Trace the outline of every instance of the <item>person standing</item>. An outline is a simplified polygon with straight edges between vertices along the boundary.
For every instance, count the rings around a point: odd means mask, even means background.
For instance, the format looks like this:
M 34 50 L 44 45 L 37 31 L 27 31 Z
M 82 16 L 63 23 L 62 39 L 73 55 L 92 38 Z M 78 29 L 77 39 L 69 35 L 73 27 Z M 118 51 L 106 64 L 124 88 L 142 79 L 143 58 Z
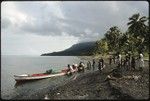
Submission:
M 129 62 L 128 60 L 129 64 L 129 69 L 131 69 L 131 55 L 132 54 L 128 53 L 128 58 Z
M 129 70 L 129 63 L 130 59 L 129 61 L 129 56 L 130 55 L 126 54 L 125 59 L 125 64 L 126 70 Z
M 89 60 L 89 68 L 91 71 L 91 62 Z
M 119 68 L 121 65 L 121 55 L 118 51 L 118 57 L 117 62 Z
M 93 65 L 92 63 L 93 70 L 94 72 L 95 66 L 95 59 L 93 59 Z
M 69 64 L 68 63 L 67 75 L 72 75 L 71 69 L 71 65 Z
M 78 68 L 78 72 L 82 72 L 80 71 L 84 72 L 84 70 L 85 66 L 83 62 L 80 62 Z
M 73 64 L 72 67 L 72 72 L 76 72 L 77 71 L 77 67 L 78 65 L 77 64 Z
M 112 56 L 110 54 L 109 61 L 109 65 L 111 65 L 112 61 Z
M 98 69 L 100 70 L 101 73 L 101 71 L 104 67 L 104 61 L 101 57 L 101 59 L 99 59 L 98 65 Z
M 134 56 L 132 56 L 131 61 L 131 68 L 135 70 L 135 60 Z
M 89 62 L 87 62 L 87 70 L 89 70 Z
M 113 61 L 115 65 L 115 58 L 116 54 L 113 54 Z
M 141 52 L 139 55 L 139 70 L 143 70 L 144 66 L 143 54 Z
M 85 70 L 85 65 L 82 61 L 81 64 L 82 68 L 82 72 L 86 71 Z
M 87 69 L 90 70 L 91 68 L 91 62 L 89 60 L 87 63 Z

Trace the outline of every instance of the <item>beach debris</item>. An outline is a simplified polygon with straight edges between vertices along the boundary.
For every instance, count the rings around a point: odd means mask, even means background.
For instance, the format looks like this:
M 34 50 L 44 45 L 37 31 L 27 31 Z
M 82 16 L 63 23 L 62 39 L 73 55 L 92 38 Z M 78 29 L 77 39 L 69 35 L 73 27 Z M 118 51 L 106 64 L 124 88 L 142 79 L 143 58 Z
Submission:
M 136 82 L 140 77 L 141 79 L 141 76 L 137 76 L 133 75 L 131 76 L 123 76 L 124 79 L 134 79 Z
M 48 94 L 46 94 L 44 98 L 46 100 L 50 99 L 48 96 Z
M 57 94 L 58 95 L 60 95 L 59 91 Z
M 119 79 L 113 76 L 109 75 L 108 75 L 105 80 L 105 81 L 108 80 L 116 80 Z
M 106 77 L 106 80 L 117 80 L 126 79 L 135 80 L 135 81 L 140 80 L 138 79 L 142 77 L 140 76 L 134 76 L 136 75 L 128 76 L 122 76 L 121 78 L 117 78 L 113 76 L 109 75 Z M 128 83 L 127 82 L 127 84 L 128 84 Z
M 108 80 L 115 80 L 128 79 L 135 80 L 136 81 L 140 78 L 142 77 L 140 76 L 134 76 L 136 75 L 128 76 L 123 76 L 120 78 L 115 77 L 112 75 L 107 75 L 107 76 L 105 80 L 105 81 Z
M 123 76 L 124 79 L 133 79 L 133 77 L 131 76 Z
M 108 74 L 104 81 L 111 80 L 111 76 L 109 75 Z

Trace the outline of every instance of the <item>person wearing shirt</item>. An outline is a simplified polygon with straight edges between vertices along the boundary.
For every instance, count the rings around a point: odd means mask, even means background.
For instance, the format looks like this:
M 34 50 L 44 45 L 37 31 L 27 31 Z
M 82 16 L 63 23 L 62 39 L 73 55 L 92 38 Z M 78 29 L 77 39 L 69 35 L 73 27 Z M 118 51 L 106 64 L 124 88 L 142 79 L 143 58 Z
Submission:
M 139 55 L 139 69 L 142 70 L 143 70 L 144 65 L 143 54 L 141 52 Z

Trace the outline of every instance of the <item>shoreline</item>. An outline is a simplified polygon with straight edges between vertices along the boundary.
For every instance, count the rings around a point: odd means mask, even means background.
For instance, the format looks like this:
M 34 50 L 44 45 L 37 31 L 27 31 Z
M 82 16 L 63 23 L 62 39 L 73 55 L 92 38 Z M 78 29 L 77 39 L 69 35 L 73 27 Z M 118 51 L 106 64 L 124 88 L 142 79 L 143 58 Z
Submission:
M 105 81 L 107 76 L 109 73 L 114 67 L 115 66 L 109 66 L 107 62 L 109 61 L 107 61 L 105 62 L 106 66 L 106 69 L 101 73 L 98 71 L 91 72 L 82 76 L 77 78 L 75 81 L 71 81 L 65 85 L 63 85 L 50 92 L 45 95 L 49 97 L 49 99 L 89 99 L 147 99 L 149 98 L 148 94 L 149 94 L 148 88 L 149 82 L 148 83 L 149 78 L 148 74 L 149 74 L 148 62 L 147 63 L 146 67 L 143 69 L 145 69 L 142 73 L 140 72 L 128 71 L 123 74 L 126 75 L 142 75 L 143 79 L 142 81 L 138 80 L 139 85 L 138 83 L 137 85 L 137 81 L 133 80 L 132 81 L 128 80 L 127 81 L 121 80 L 116 82 L 116 81 L 111 80 Z M 88 58 L 86 57 L 81 57 L 83 58 L 87 60 L 91 59 L 92 58 L 88 56 Z M 127 83 L 128 83 L 128 87 L 127 85 L 123 85 Z M 136 88 L 133 86 L 135 86 L 138 88 Z M 83 85 L 80 87 L 78 86 Z M 141 87 L 142 88 L 139 88 L 137 87 Z M 95 58 L 98 59 L 98 57 Z M 142 93 L 142 94 L 140 93 L 141 91 Z M 133 84 L 135 83 L 136 85 Z M 44 95 L 43 98 L 45 97 Z M 131 88 L 131 92 L 130 90 Z M 146 81 L 143 81 L 144 80 Z
M 148 99 L 149 97 L 149 90 L 148 92 L 149 86 L 149 81 L 148 83 L 149 77 L 149 66 L 147 61 L 145 61 L 146 65 L 146 66 L 142 72 L 136 71 L 126 71 L 122 74 L 125 75 L 140 75 L 143 77 L 136 81 L 134 80 L 116 80 L 118 81 L 112 80 L 106 80 L 107 77 L 112 69 L 114 69 L 115 65 L 110 66 L 108 63 L 108 61 L 105 62 L 106 66 L 105 69 L 104 69 L 101 74 L 97 69 L 97 71 L 89 70 L 85 70 L 88 72 L 74 74 L 71 76 L 69 77 L 73 78 L 69 81 L 65 83 L 51 89 L 50 88 L 52 87 L 45 88 L 47 89 L 42 89 L 41 91 L 36 93 L 32 95 L 28 98 L 26 99 L 40 99 L 42 100 L 47 99 L 51 100 L 60 99 L 58 100 L 65 99 L 101 99 L 99 100 L 108 99 L 112 99 L 110 100 L 117 99 Z M 78 57 L 84 60 L 91 60 L 95 57 L 88 56 L 80 57 L 80 56 Z M 98 68 L 96 67 L 95 67 L 96 69 Z M 76 75 L 79 74 L 81 75 Z

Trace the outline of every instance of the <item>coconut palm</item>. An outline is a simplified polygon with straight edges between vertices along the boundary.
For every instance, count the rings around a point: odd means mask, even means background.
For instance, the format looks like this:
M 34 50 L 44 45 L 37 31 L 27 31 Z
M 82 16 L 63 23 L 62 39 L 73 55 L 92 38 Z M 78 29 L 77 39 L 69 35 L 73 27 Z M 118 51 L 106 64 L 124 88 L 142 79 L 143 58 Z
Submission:
M 132 36 L 139 40 L 138 42 L 141 42 L 138 44 L 139 50 L 144 49 L 145 46 L 147 42 L 147 38 L 148 36 L 147 35 L 149 34 L 147 28 L 148 30 L 148 25 L 144 24 L 148 21 L 148 18 L 145 16 L 140 17 L 140 16 L 139 12 L 138 14 L 135 14 L 131 17 L 129 19 L 130 22 L 127 23 L 128 27 L 129 26 L 128 30 L 131 35 L 134 35 Z
M 140 17 L 140 16 L 139 12 L 138 14 L 134 14 L 133 16 L 129 18 L 129 22 L 126 24 L 130 27 L 128 29 L 130 33 L 134 35 L 135 37 L 139 36 L 140 37 L 145 37 L 146 35 L 146 29 L 147 25 L 146 27 L 145 22 L 149 19 L 145 16 Z

